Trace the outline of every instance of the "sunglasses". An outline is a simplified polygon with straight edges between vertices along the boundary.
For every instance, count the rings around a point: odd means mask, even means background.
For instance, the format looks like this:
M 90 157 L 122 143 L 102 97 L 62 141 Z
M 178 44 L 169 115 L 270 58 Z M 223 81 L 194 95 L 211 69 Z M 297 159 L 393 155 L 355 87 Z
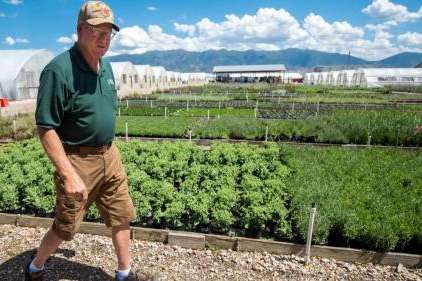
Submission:
M 104 31 L 89 24 L 85 24 L 93 35 L 96 38 L 100 39 L 100 40 L 105 38 L 110 40 L 114 38 L 116 36 L 117 32 L 114 30 L 110 31 L 112 32 Z

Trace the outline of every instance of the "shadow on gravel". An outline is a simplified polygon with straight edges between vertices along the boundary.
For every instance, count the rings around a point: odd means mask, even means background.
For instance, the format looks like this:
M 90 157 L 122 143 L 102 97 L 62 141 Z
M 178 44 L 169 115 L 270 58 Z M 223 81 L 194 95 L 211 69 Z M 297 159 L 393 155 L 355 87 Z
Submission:
M 46 269 L 45 280 L 52 281 L 72 280 L 73 281 L 113 281 L 115 279 L 101 269 L 101 268 L 89 266 L 66 259 L 75 255 L 74 251 L 63 249 L 58 249 L 56 253 L 64 257 L 58 257 L 56 256 L 49 258 L 46 264 Z M 23 270 L 31 255 L 35 253 L 35 250 L 31 250 L 22 253 L 8 260 L 0 265 L 0 281 L 24 281 L 24 275 Z

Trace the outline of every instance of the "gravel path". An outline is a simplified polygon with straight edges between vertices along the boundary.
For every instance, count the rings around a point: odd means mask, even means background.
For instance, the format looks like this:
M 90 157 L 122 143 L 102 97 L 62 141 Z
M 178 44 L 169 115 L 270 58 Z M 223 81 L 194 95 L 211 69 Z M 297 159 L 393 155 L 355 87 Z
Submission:
M 208 250 L 194 250 L 165 245 L 161 243 L 134 241 L 132 247 L 134 263 L 138 268 L 159 273 L 163 280 L 243 280 L 388 280 L 422 280 L 422 269 L 411 269 L 403 268 L 398 273 L 396 267 L 374 265 L 368 264 L 364 265 L 341 262 L 329 259 L 317 258 L 312 259 L 312 263 L 307 266 L 303 265 L 303 259 L 295 256 L 280 256 L 263 253 L 256 253 L 238 252 L 227 250 L 212 251 Z M 116 263 L 111 238 L 84 234 L 77 234 L 73 241 L 63 243 L 59 250 L 47 263 L 47 281 L 54 281 L 75 280 L 82 281 L 93 280 L 112 281 Z M 0 225 L 0 280 L 5 281 L 23 280 L 22 266 L 38 244 L 46 230 L 41 228 L 27 228 L 8 225 Z

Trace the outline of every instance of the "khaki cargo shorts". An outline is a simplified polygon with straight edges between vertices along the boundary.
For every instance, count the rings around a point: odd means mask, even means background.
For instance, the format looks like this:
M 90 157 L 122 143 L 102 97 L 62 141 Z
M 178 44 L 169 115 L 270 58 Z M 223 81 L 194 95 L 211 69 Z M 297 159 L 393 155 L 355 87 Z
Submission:
M 71 163 L 85 184 L 88 192 L 88 200 L 84 201 L 65 194 L 62 181 L 57 173 L 54 174 L 54 178 L 56 190 L 56 214 L 52 229 L 57 236 L 65 240 L 71 240 L 79 228 L 87 211 L 92 204 L 95 203 L 105 224 L 109 227 L 118 226 L 129 222 L 135 219 L 136 215 L 132 200 L 129 195 L 127 176 L 122 163 L 119 151 L 115 145 L 106 146 L 101 152 L 96 151 L 91 153 L 83 150 L 65 148 L 66 154 Z

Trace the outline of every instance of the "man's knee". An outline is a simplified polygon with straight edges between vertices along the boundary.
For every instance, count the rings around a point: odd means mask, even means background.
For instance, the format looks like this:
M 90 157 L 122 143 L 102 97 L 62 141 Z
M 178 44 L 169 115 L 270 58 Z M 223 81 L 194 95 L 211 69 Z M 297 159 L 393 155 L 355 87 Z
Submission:
M 51 231 L 59 238 L 65 241 L 71 241 L 74 237 L 78 229 L 77 225 L 75 224 L 61 224 L 59 223 L 55 220 L 52 226 Z

